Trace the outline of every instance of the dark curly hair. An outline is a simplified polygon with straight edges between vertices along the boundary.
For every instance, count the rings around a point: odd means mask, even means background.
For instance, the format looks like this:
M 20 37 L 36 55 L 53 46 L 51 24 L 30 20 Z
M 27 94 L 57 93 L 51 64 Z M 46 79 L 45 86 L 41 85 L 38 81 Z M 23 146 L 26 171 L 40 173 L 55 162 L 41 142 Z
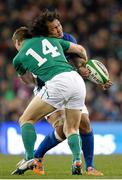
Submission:
M 56 11 L 58 10 L 53 11 L 49 11 L 47 8 L 45 11 L 41 12 L 40 16 L 39 16 L 33 21 L 29 27 L 30 33 L 34 36 L 48 36 L 48 28 L 47 23 L 50 22 L 51 22 L 56 19 L 60 20 L 60 16 L 58 12 Z

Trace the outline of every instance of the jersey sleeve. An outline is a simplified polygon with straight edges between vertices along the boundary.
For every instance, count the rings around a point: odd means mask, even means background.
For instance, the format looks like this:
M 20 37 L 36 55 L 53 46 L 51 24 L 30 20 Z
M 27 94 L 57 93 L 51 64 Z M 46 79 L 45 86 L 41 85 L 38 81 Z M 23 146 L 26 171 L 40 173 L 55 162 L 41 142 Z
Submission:
M 70 46 L 70 42 L 62 39 L 60 39 L 60 43 L 63 49 L 63 51 L 67 51 L 68 50 Z
M 70 37 L 69 41 L 73 43 L 77 44 L 77 42 L 74 36 L 70 35 Z
M 75 37 L 68 33 L 64 32 L 64 34 L 63 39 L 71 42 L 77 44 L 77 39 L 76 41 Z
M 22 64 L 19 60 L 20 59 L 14 58 L 13 63 L 13 65 L 18 75 L 24 75 L 26 73 L 26 69 L 24 68 Z

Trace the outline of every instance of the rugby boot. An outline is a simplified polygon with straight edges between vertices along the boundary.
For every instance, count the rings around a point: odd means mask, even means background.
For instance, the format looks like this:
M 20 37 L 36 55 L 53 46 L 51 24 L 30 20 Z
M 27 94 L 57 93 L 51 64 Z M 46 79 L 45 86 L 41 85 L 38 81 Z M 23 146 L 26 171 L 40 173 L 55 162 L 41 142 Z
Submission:
M 101 176 L 105 175 L 101 172 L 92 167 L 88 167 L 88 168 L 85 174 L 87 175 L 96 176 Z
M 81 165 L 81 161 L 75 161 L 72 165 L 72 175 L 82 175 L 82 170 L 81 167 L 82 169 Z
M 24 172 L 30 169 L 33 169 L 33 165 L 34 159 L 26 160 L 24 159 L 20 161 L 17 165 L 17 169 L 16 169 L 10 174 L 13 175 L 20 175 L 24 174 Z
M 44 170 L 44 167 L 42 159 L 34 159 L 33 164 L 33 172 L 37 174 L 44 175 L 45 174 Z

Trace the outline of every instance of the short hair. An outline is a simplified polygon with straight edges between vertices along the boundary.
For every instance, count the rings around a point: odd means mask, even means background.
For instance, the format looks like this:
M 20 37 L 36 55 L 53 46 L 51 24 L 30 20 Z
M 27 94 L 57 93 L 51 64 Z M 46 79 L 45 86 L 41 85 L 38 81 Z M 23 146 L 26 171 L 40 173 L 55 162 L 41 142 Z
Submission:
M 50 22 L 51 22 L 56 19 L 60 20 L 60 16 L 58 12 L 56 11 L 58 10 L 53 11 L 49 11 L 47 8 L 45 11 L 41 12 L 40 16 L 37 17 L 32 23 L 29 28 L 30 29 L 30 33 L 34 36 L 48 36 L 49 33 L 47 23 Z
M 30 33 L 28 28 L 26 27 L 21 27 L 17 29 L 16 30 L 13 35 L 12 38 L 13 42 L 15 43 L 16 40 L 20 41 L 20 42 L 26 39 L 32 38 L 32 37 L 31 33 Z

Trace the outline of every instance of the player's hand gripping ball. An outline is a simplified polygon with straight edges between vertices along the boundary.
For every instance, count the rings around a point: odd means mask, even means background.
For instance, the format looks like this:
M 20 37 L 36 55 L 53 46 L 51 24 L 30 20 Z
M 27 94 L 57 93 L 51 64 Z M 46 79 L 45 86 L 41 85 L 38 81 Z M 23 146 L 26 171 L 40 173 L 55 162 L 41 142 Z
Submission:
M 104 64 L 97 60 L 90 59 L 90 61 L 89 59 L 86 63 L 86 67 L 89 71 L 90 72 L 88 78 L 86 78 L 93 82 L 97 84 L 105 84 L 109 79 L 109 74 L 107 69 Z

